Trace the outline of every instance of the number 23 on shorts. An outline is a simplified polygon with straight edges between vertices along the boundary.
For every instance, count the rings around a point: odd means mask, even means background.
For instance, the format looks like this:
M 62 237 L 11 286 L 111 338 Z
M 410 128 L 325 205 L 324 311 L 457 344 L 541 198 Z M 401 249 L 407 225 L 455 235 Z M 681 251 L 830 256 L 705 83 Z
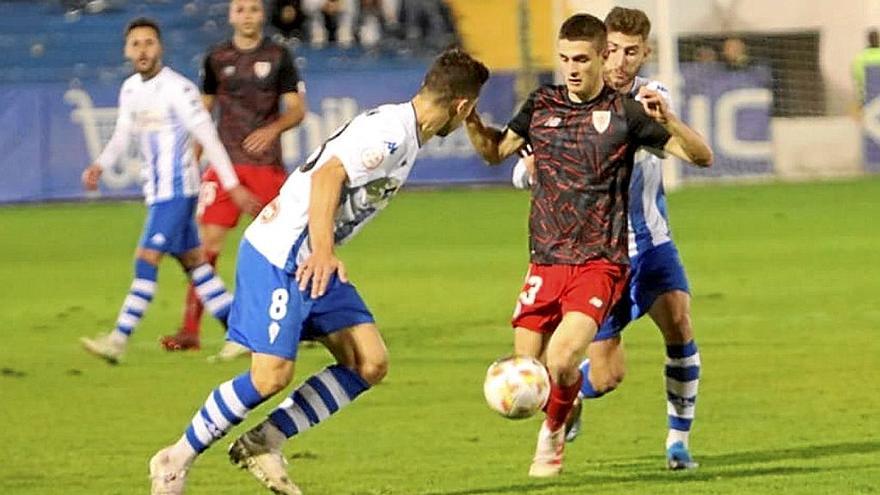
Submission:
M 518 316 L 522 310 L 522 306 L 528 306 L 535 303 L 537 295 L 543 284 L 543 280 L 540 276 L 528 274 L 526 278 L 524 290 L 519 294 L 516 307 L 514 314 L 514 318 Z

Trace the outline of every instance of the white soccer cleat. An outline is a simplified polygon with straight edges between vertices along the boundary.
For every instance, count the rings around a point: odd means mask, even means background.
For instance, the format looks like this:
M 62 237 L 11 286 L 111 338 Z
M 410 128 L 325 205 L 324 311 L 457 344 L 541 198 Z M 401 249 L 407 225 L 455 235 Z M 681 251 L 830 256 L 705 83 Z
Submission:
M 80 342 L 87 352 L 103 359 L 109 363 L 114 365 L 118 363 L 125 351 L 125 345 L 124 341 L 119 341 L 112 338 L 111 333 L 96 336 L 95 338 L 81 337 Z
M 564 426 L 555 431 L 550 431 L 546 419 L 542 424 L 539 434 L 534 458 L 529 471 L 529 477 L 549 477 L 558 476 L 562 470 L 562 465 L 565 442 L 565 430 Z
M 168 453 L 171 447 L 166 447 L 155 454 L 151 459 L 149 463 L 149 471 L 151 482 L 151 495 L 183 495 L 187 472 L 187 468 L 177 468 L 172 466 Z
M 228 362 L 244 356 L 250 356 L 251 350 L 235 342 L 230 341 L 226 341 L 220 351 L 216 354 L 209 357 L 208 361 L 212 363 Z
M 228 452 L 230 460 L 233 464 L 243 469 L 247 469 L 259 482 L 276 494 L 289 495 L 302 495 L 301 491 L 289 478 L 286 468 L 287 463 L 279 449 L 271 449 L 267 443 L 264 433 L 259 428 L 245 433 L 230 445 Z

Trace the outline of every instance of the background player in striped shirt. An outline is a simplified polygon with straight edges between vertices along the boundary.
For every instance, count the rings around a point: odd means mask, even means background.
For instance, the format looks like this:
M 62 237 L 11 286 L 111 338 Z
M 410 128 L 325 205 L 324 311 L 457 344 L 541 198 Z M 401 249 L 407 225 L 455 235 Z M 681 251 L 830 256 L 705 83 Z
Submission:
M 445 136 L 458 127 L 475 106 L 481 88 L 489 76 L 485 66 L 460 50 L 448 50 L 439 56 L 428 71 L 421 89 L 408 103 L 385 105 L 361 114 L 339 129 L 288 178 L 276 199 L 267 205 L 246 231 L 240 247 L 236 276 L 236 295 L 229 321 L 229 338 L 253 350 L 250 370 L 224 383 L 212 392 L 177 443 L 159 451 L 149 462 L 153 494 L 182 494 L 187 471 L 198 455 L 223 436 L 251 410 L 285 388 L 292 381 L 298 344 L 301 338 L 318 339 L 335 357 L 336 363 L 307 379 L 261 423 L 239 437 L 228 450 L 233 463 L 248 470 L 273 492 L 294 495 L 301 493 L 287 474 L 281 449 L 284 441 L 327 419 L 385 377 L 388 364 L 387 350 L 373 318 L 354 286 L 348 282 L 343 264 L 334 254 L 334 245 L 348 241 L 384 209 L 408 177 L 420 147 L 435 135 Z
M 662 333 L 666 346 L 665 380 L 669 429 L 666 442 L 667 464 L 670 469 L 689 469 L 697 466 L 689 453 L 689 434 L 694 417 L 700 371 L 700 358 L 691 327 L 689 285 L 680 257 L 671 236 L 662 179 L 662 162 L 655 154 L 642 150 L 637 153 L 630 189 L 628 240 L 631 271 L 627 288 L 587 350 L 588 358 L 581 365 L 583 380 L 580 397 L 597 398 L 615 389 L 622 382 L 625 372 L 625 356 L 620 334 L 627 324 L 647 313 Z M 637 76 L 650 54 L 648 43 L 651 25 L 647 16 L 642 10 L 614 7 L 606 17 L 609 57 L 605 64 L 605 82 L 620 92 L 637 98 L 642 87 L 657 91 L 671 107 L 670 97 L 665 87 L 659 82 Z M 525 157 L 517 166 L 515 185 L 523 186 L 534 157 Z M 574 413 L 576 419 L 567 433 L 567 441 L 573 441 L 581 429 L 579 402 Z
M 199 198 L 198 216 L 199 230 L 208 262 L 215 268 L 229 230 L 235 227 L 242 212 L 254 215 L 278 193 L 287 176 L 282 159 L 280 134 L 302 122 L 306 112 L 304 88 L 287 49 L 263 36 L 265 11 L 262 0 L 232 0 L 229 5 L 229 22 L 233 28 L 232 38 L 212 48 L 205 59 L 202 89 L 202 99 L 208 110 L 219 108 L 219 135 L 234 164 L 235 170 L 242 183 L 258 198 L 260 203 L 256 208 L 243 210 L 224 190 L 214 169 L 208 169 L 204 175 Z M 178 334 L 162 338 L 162 345 L 168 350 L 198 349 L 201 317 L 203 307 L 192 283 L 187 293 L 182 325 Z M 247 351 L 230 341 L 216 357 L 230 359 Z
M 625 287 L 628 260 L 626 208 L 634 155 L 640 146 L 660 149 L 698 164 L 711 164 L 712 152 L 702 138 L 670 113 L 665 102 L 656 92 L 642 89 L 642 105 L 604 84 L 603 75 L 607 55 L 606 30 L 602 21 L 588 14 L 577 14 L 562 23 L 557 47 L 565 86 L 544 86 L 533 92 L 504 132 L 484 126 L 475 112 L 468 120 L 468 133 L 477 151 L 490 163 L 497 163 L 530 142 L 535 154 L 536 177 L 530 216 L 531 266 L 513 318 L 516 355 L 545 356 L 551 379 L 551 391 L 529 475 L 538 477 L 555 476 L 561 472 L 565 439 L 564 423 L 579 392 L 582 378 L 578 365 L 599 328 Z
M 195 285 L 197 294 L 212 314 L 225 324 L 232 298 L 205 259 L 200 244 L 194 217 L 199 184 L 199 171 L 192 153 L 191 136 L 201 143 L 222 183 L 222 187 L 240 205 L 254 204 L 254 198 L 241 186 L 209 115 L 202 105 L 196 86 L 180 74 L 162 65 L 162 49 L 160 29 L 154 21 L 141 18 L 131 22 L 125 30 L 125 54 L 137 72 L 124 82 L 120 90 L 118 115 L 113 135 L 95 163 L 83 172 L 82 179 L 86 189 L 95 190 L 104 169 L 112 166 L 126 150 L 132 135 L 139 139 L 143 162 L 144 192 L 148 215 L 136 254 L 135 277 L 118 317 L 115 330 L 95 338 L 82 338 L 81 342 L 88 351 L 114 363 L 122 356 L 129 338 L 145 312 L 155 293 L 159 262 L 166 253 L 176 257 Z

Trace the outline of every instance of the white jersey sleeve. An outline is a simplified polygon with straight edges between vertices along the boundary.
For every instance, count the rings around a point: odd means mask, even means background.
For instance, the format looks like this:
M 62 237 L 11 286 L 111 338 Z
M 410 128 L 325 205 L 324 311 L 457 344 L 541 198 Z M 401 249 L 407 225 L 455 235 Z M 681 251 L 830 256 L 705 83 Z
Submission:
M 96 161 L 103 169 L 107 169 L 113 166 L 126 151 L 130 142 L 133 130 L 132 111 L 130 100 L 128 95 L 130 91 L 127 90 L 128 80 L 122 86 L 119 93 L 118 110 L 115 127 L 111 138 L 98 157 Z
M 240 184 L 227 152 L 220 139 L 210 115 L 204 106 L 198 88 L 189 80 L 181 77 L 168 93 L 171 107 L 189 133 L 202 145 L 205 157 L 216 172 L 224 189 L 228 190 Z

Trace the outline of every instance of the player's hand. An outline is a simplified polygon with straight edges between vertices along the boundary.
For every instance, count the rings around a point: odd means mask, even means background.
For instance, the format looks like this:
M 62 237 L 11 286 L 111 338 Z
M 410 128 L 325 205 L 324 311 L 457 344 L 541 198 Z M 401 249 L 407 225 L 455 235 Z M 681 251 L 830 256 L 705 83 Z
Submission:
M 262 208 L 262 205 L 257 197 L 246 188 L 240 184 L 228 191 L 230 197 L 240 210 L 252 216 L 257 216 Z
M 197 165 L 200 163 L 204 148 L 198 141 L 193 140 L 193 156 L 194 160 Z
M 469 114 L 466 116 L 465 121 L 466 124 L 482 124 L 480 117 L 476 109 L 476 106 L 474 106 Z
M 264 126 L 253 131 L 245 138 L 242 144 L 244 150 L 250 154 L 258 154 L 267 150 L 272 146 L 279 136 L 279 133 L 271 126 Z
M 527 155 L 520 158 L 515 165 L 512 177 L 512 182 L 517 189 L 530 189 L 532 185 L 536 182 L 535 167 L 535 162 L 534 155 Z
M 311 298 L 317 298 L 323 296 L 332 277 L 335 272 L 342 283 L 348 283 L 347 276 L 343 262 L 336 257 L 332 252 L 314 252 L 298 267 L 295 276 L 301 291 L 305 291 L 311 281 Z
M 665 100 L 657 91 L 651 90 L 645 87 L 641 87 L 638 94 L 638 98 L 648 116 L 661 124 L 666 124 L 670 118 L 668 105 Z
M 101 166 L 97 164 L 92 164 L 84 170 L 81 176 L 81 180 L 85 189 L 88 191 L 93 191 L 97 190 L 100 178 L 103 172 L 103 170 Z

